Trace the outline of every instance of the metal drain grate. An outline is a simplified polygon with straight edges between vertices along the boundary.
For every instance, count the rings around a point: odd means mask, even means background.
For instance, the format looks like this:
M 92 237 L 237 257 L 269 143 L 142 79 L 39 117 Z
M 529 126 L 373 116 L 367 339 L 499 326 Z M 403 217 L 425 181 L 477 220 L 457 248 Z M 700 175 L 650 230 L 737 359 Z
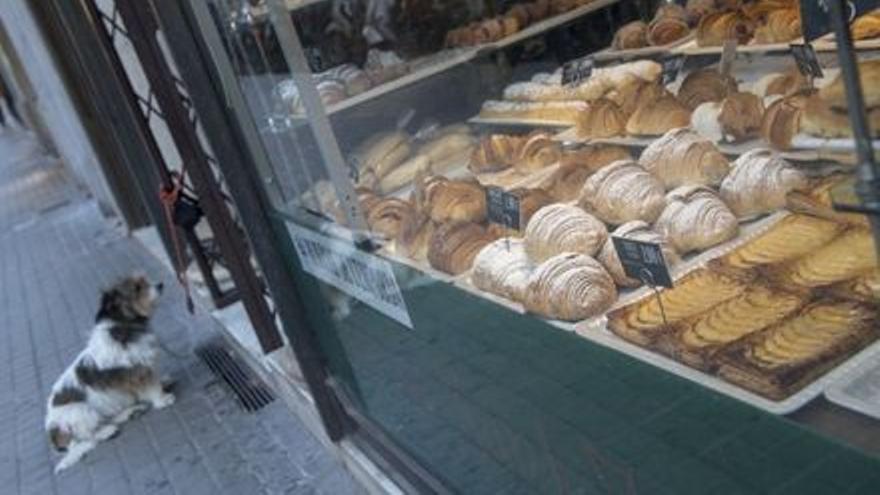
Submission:
M 274 396 L 265 384 L 255 377 L 252 372 L 240 364 L 232 350 L 216 341 L 202 345 L 194 351 L 200 357 L 212 372 L 216 376 L 232 390 L 242 408 L 248 412 L 254 412 L 264 407 L 275 400 Z

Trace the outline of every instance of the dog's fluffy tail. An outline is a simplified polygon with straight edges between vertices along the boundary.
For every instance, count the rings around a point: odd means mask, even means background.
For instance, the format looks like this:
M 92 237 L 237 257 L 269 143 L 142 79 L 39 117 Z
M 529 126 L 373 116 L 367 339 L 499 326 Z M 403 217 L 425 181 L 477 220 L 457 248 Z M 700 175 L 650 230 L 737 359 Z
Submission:
M 55 450 L 59 452 L 66 452 L 71 440 L 71 434 L 57 426 L 52 426 L 48 432 L 50 442 Z

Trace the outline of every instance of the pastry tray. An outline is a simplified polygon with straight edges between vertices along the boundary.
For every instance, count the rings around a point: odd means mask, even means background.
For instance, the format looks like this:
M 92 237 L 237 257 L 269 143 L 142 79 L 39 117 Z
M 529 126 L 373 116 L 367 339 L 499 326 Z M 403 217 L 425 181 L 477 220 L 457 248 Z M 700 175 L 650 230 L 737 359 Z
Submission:
M 880 419 L 880 348 L 876 350 L 858 362 L 852 360 L 841 366 L 841 376 L 831 384 L 825 392 L 825 397 L 831 402 L 848 409 L 867 415 L 876 419 Z

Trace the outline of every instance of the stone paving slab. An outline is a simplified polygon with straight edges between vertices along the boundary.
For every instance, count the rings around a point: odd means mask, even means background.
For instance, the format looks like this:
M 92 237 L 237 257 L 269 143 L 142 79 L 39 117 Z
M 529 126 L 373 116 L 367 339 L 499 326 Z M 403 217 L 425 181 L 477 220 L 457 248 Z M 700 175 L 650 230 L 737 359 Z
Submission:
M 40 494 L 342 494 L 363 492 L 332 454 L 326 451 L 279 399 L 253 414 L 245 412 L 192 351 L 196 346 L 219 335 L 216 321 L 205 314 L 190 316 L 185 309 L 181 292 L 171 274 L 137 242 L 112 226 L 79 187 L 72 185 L 57 162 L 39 158 L 38 149 L 26 135 L 0 135 L 0 361 L 0 481 L 1 493 Z M 81 349 L 91 325 L 100 289 L 138 269 L 152 278 L 165 280 L 166 291 L 153 321 L 158 336 L 171 353 L 162 352 L 161 369 L 177 382 L 177 403 L 168 409 L 150 412 L 124 425 L 121 434 L 100 446 L 77 465 L 57 476 L 52 471 L 57 458 L 50 448 L 43 430 L 45 399 L 55 379 Z

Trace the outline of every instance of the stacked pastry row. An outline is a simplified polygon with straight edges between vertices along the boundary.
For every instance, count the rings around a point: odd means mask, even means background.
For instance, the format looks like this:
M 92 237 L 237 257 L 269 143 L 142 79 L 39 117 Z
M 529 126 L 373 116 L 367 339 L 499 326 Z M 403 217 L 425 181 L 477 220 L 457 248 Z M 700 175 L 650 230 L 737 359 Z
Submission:
M 619 28 L 613 38 L 611 48 L 615 50 L 621 50 L 636 49 L 651 46 L 662 46 L 671 44 L 688 36 L 703 16 L 718 9 L 714 0 L 689 0 L 684 7 L 674 3 L 664 3 L 659 6 L 651 21 L 647 23 L 639 20 L 628 23 Z
M 483 19 L 453 30 L 447 33 L 445 44 L 448 47 L 468 47 L 497 41 L 514 34 L 534 23 L 541 21 L 551 16 L 560 14 L 591 2 L 593 0 L 533 0 L 516 4 L 502 14 L 493 18 Z
M 774 400 L 781 400 L 796 392 L 816 377 L 875 339 L 874 327 L 877 323 L 876 299 L 880 292 L 880 280 L 871 233 L 860 220 L 847 223 L 800 213 L 790 213 L 767 231 L 722 257 L 676 281 L 675 288 L 661 291 L 662 310 L 656 297 L 648 297 L 609 314 L 609 327 L 621 337 L 723 378 Z
M 349 157 L 350 164 L 357 172 L 357 186 L 381 194 L 389 194 L 413 183 L 417 174 L 442 174 L 467 162 L 468 157 L 476 144 L 476 140 L 467 125 L 451 125 L 440 129 L 426 137 L 418 140 L 405 132 L 399 131 L 377 134 L 363 142 Z

